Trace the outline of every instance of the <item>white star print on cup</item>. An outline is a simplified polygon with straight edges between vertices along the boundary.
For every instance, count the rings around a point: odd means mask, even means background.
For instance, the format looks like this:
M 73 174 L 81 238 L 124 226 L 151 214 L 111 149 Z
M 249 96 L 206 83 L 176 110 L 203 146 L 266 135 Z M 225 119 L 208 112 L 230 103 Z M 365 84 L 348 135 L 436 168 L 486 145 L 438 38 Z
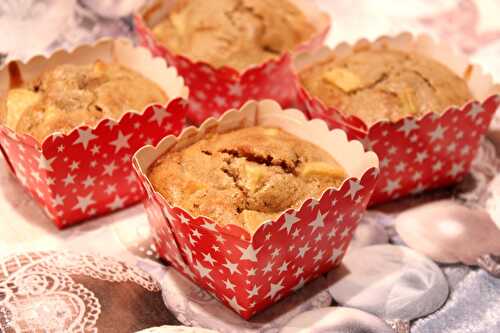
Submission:
M 324 219 L 328 213 L 322 214 L 320 210 L 318 210 L 317 213 L 316 217 L 309 225 L 311 228 L 312 226 L 312 233 L 314 233 L 318 227 L 319 228 L 325 227 L 324 226 Z
M 82 144 L 85 150 L 87 149 L 89 142 L 90 141 L 96 139 L 97 137 L 96 135 L 92 134 L 92 130 L 91 128 L 87 128 L 85 129 L 78 129 L 78 135 L 79 135 L 76 141 L 74 141 L 73 145 L 75 145 Z
M 38 161 L 38 167 L 39 169 L 43 169 L 49 171 L 53 171 L 52 164 L 56 157 L 53 157 L 49 159 L 46 159 L 43 154 L 41 154 Z
M 288 233 L 290 233 L 292 226 L 299 221 L 301 221 L 295 215 L 287 214 L 285 214 L 285 222 L 282 226 L 280 230 L 286 229 Z
M 398 131 L 402 131 L 407 136 L 414 130 L 418 129 L 419 127 L 415 119 L 405 118 L 404 121 L 403 125 L 398 129 Z
M 85 212 L 89 206 L 95 204 L 95 200 L 93 199 L 93 195 L 94 194 L 90 193 L 86 196 L 77 196 L 78 204 L 72 209 L 79 209 L 83 212 Z
M 342 110 L 336 110 L 326 106 L 303 89 L 298 92 L 298 105 L 304 105 L 311 117 L 325 120 L 331 128 L 340 128 L 348 132 L 350 136 L 363 141 L 365 147 L 372 149 L 381 158 L 380 166 L 384 181 L 378 182 L 369 204 L 381 203 L 423 190 L 452 184 L 462 180 L 463 176 L 467 173 L 482 138 L 500 102 L 491 77 L 476 65 L 472 66 L 464 56 L 456 54 L 451 48 L 425 35 L 415 37 L 407 32 L 394 36 L 384 36 L 369 44 L 364 41 L 363 45 L 374 49 L 389 47 L 398 50 L 416 52 L 446 64 L 460 76 L 471 67 L 475 80 L 468 80 L 470 91 L 474 92 L 474 99 L 479 100 L 458 107 L 451 105 L 440 112 L 430 113 L 417 117 L 409 116 L 396 121 L 381 120 L 369 126 L 360 119 L 341 114 Z M 356 43 L 350 45 L 345 45 L 324 54 L 333 54 L 341 58 L 355 47 Z M 460 147 L 467 147 L 459 156 L 456 151 Z M 418 178 L 412 176 L 418 172 Z M 458 163 L 463 163 L 461 169 Z
M 165 212 L 161 214 L 148 213 L 151 224 L 157 231 L 156 246 L 160 255 L 200 286 L 210 292 L 244 318 L 250 317 L 339 264 L 359 219 L 365 209 L 369 194 L 373 189 L 379 173 L 374 171 L 378 163 L 375 154 L 365 151 L 359 142 L 350 142 L 342 131 L 331 132 L 324 126 L 318 128 L 317 122 L 306 122 L 302 114 L 294 110 L 281 110 L 276 103 L 269 101 L 251 102 L 240 110 L 227 112 L 219 122 L 229 119 L 231 124 L 240 124 L 259 119 L 272 119 L 281 125 L 292 119 L 295 127 L 302 122 L 306 133 L 315 133 L 320 136 L 324 146 L 339 147 L 351 153 L 344 156 L 331 154 L 341 163 L 343 158 L 349 159 L 352 169 L 346 169 L 353 174 L 340 187 L 327 189 L 320 198 L 306 200 L 298 210 L 286 210 L 277 219 L 262 224 L 253 235 L 236 225 L 222 226 L 206 217 L 194 217 L 181 207 L 172 207 L 152 188 L 145 175 L 149 163 L 153 163 L 154 157 L 166 153 L 162 142 L 156 147 L 144 147 L 133 159 L 147 196 L 147 210 Z M 191 133 L 189 137 L 192 141 L 204 136 L 200 133 Z M 228 128 L 222 125 L 214 127 L 212 121 L 210 128 Z M 262 116 L 255 116 L 255 111 L 264 112 Z M 196 131 L 202 131 L 208 128 L 203 125 Z M 143 156 L 148 156 L 148 162 L 143 161 Z M 176 140 L 186 140 L 182 135 Z M 168 147 L 173 147 L 171 140 Z
M 296 79 L 291 54 L 297 54 L 306 51 L 312 51 L 320 48 L 330 26 L 330 18 L 317 7 L 315 2 L 300 0 L 300 7 L 305 15 L 310 19 L 314 30 L 309 39 L 301 43 L 287 53 L 282 53 L 277 57 L 254 65 L 242 70 L 228 67 L 220 68 L 215 67 L 205 62 L 188 58 L 184 55 L 178 54 L 167 48 L 164 43 L 160 42 L 150 29 L 152 22 L 149 22 L 151 17 L 161 18 L 169 11 L 168 2 L 159 2 L 154 5 L 150 4 L 144 9 L 152 15 L 145 15 L 139 14 L 135 16 L 134 25 L 138 43 L 147 48 L 156 56 L 166 59 L 169 64 L 176 67 L 179 72 L 185 79 L 190 91 L 188 119 L 195 124 L 200 124 L 208 117 L 221 115 L 229 108 L 239 108 L 249 100 L 260 100 L 268 98 L 275 100 L 283 105 L 288 105 L 295 99 L 296 91 Z
M 49 60 L 42 57 L 35 57 L 36 66 L 19 64 L 19 68 L 23 77 L 36 77 L 49 66 L 64 64 L 93 62 L 98 59 L 105 61 L 112 59 L 123 66 L 132 68 L 144 76 L 154 81 L 163 89 L 170 100 L 165 106 L 150 106 L 142 110 L 132 110 L 126 113 L 118 120 L 103 119 L 95 127 L 81 126 L 66 133 L 54 133 L 40 143 L 27 135 L 18 135 L 7 127 L 0 125 L 0 141 L 5 154 L 21 183 L 32 195 L 58 227 L 63 228 L 86 219 L 128 206 L 141 200 L 143 194 L 139 190 L 138 179 L 134 176 L 130 158 L 143 144 L 145 139 L 154 144 L 166 135 L 179 133 L 183 126 L 187 107 L 181 98 L 187 98 L 187 89 L 175 69 L 167 67 L 163 60 L 153 58 L 146 50 L 135 47 L 130 42 L 123 40 L 105 40 L 92 45 L 84 45 L 70 52 L 56 50 L 57 57 L 49 56 Z M 162 121 L 149 122 L 153 115 Z M 4 80 L 8 80 L 9 75 L 3 75 Z M 146 138 L 138 137 L 144 133 Z
M 125 135 L 120 131 L 118 131 L 118 136 L 115 140 L 110 142 L 110 146 L 111 145 L 115 147 L 115 149 L 114 153 L 117 154 L 121 149 L 125 149 L 130 148 L 128 141 L 132 135 L 132 134 Z

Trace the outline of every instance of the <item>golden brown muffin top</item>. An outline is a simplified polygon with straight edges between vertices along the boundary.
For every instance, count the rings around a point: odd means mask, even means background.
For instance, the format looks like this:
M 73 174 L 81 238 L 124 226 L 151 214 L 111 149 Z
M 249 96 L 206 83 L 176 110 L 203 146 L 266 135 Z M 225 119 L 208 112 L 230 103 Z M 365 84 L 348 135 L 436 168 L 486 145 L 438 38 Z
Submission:
M 284 52 L 290 50 L 311 37 L 315 29 L 304 14 L 292 3 L 287 0 L 219 0 L 215 1 L 197 0 L 179 0 L 167 18 L 153 28 L 154 35 L 172 51 L 189 57 L 194 60 L 207 62 L 217 67 L 228 66 L 241 70 L 255 64 L 259 64 Z
M 355 52 L 347 57 L 338 59 L 334 57 L 313 65 L 300 73 L 300 79 L 306 90 L 324 102 L 327 106 L 336 108 L 346 114 L 354 115 L 362 119 L 369 125 L 381 119 L 396 121 L 406 116 L 421 116 L 429 112 L 441 112 L 453 105 L 462 105 L 471 99 L 471 94 L 465 81 L 443 65 L 434 60 L 421 55 L 386 49 L 387 50 L 363 50 Z
M 118 119 L 123 114 L 131 110 L 140 111 L 147 105 L 154 103 L 164 103 L 168 100 L 163 90 L 156 84 L 136 72 L 117 64 L 108 64 L 97 60 L 95 63 L 87 65 L 76 65 L 64 64 L 43 73 L 35 80 L 23 84 L 17 88 L 10 89 L 0 102 L 0 122 L 19 132 L 29 134 L 41 141 L 47 136 L 55 132 L 67 132 L 83 124 L 90 126 L 95 126 L 99 120 L 106 118 Z
M 297 208 L 308 198 L 319 198 L 325 189 L 339 186 L 346 177 L 345 171 L 334 159 L 331 155 L 318 146 L 298 138 L 280 129 L 273 128 L 251 127 L 208 137 L 180 151 L 166 153 L 156 161 L 149 171 L 149 178 L 155 189 L 162 194 L 171 205 L 183 208 L 195 216 L 207 216 L 222 225 L 235 224 L 254 232 L 263 221 L 276 218 L 286 209 Z

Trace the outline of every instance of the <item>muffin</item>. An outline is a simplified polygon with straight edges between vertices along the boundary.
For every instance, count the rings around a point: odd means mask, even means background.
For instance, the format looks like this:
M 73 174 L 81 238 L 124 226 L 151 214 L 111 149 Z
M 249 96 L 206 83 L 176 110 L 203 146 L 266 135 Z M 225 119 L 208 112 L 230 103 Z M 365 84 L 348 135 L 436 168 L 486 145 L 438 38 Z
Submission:
M 171 51 L 188 57 L 196 61 L 204 61 L 216 67 L 227 66 L 242 70 L 254 64 L 259 64 L 290 50 L 313 36 L 315 28 L 301 10 L 288 0 L 220 0 L 216 1 L 196 0 L 179 0 L 170 13 L 164 20 L 153 27 L 153 35 Z
M 430 58 L 417 54 L 388 49 L 373 50 L 365 49 L 354 51 L 351 55 L 341 58 L 333 56 L 300 72 L 299 77 L 304 88 L 313 96 L 317 97 L 328 107 L 334 108 L 346 114 L 355 116 L 362 119 L 368 126 L 380 120 L 396 121 L 407 116 L 413 116 L 418 117 L 430 112 L 442 112 L 452 105 L 462 105 L 473 98 L 465 81 L 443 65 Z
M 347 176 L 344 170 L 331 155 L 318 146 L 300 139 L 280 129 L 259 127 L 257 126 L 214 135 L 203 139 L 181 150 L 167 153 L 158 159 L 148 171 L 148 176 L 153 186 L 171 205 L 183 208 L 194 216 L 207 216 L 222 225 L 234 224 L 239 225 L 251 232 L 255 231 L 264 221 L 277 218 L 284 211 L 290 208 L 297 208 L 308 198 L 319 198 L 325 189 L 332 187 L 338 187 Z
M 21 133 L 29 134 L 41 141 L 47 136 L 55 132 L 67 133 L 74 128 L 81 125 L 95 126 L 99 121 L 105 118 L 119 119 L 121 115 L 131 110 L 141 110 L 146 106 L 152 103 L 165 103 L 168 99 L 163 90 L 155 83 L 147 79 L 140 74 L 118 64 L 110 64 L 95 60 L 94 64 L 84 65 L 63 64 L 43 73 L 33 81 L 24 83 L 9 90 L 0 102 L 0 122 L 9 127 Z

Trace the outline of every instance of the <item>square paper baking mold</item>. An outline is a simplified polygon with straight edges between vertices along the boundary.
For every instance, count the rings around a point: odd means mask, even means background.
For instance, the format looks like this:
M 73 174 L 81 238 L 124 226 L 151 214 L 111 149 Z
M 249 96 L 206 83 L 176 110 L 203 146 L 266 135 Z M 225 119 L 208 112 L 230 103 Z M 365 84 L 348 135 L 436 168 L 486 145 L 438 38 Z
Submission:
M 209 118 L 198 128 L 188 127 L 178 137 L 169 136 L 162 140 L 157 147 L 149 146 L 139 149 L 133 160 L 136 170 L 147 193 L 145 204 L 157 250 L 160 255 L 185 275 L 246 319 L 292 292 L 319 275 L 339 265 L 360 219 L 364 212 L 378 177 L 378 157 L 372 152 L 366 152 L 359 141 L 348 141 L 346 134 L 338 129 L 330 131 L 322 120 L 307 121 L 302 112 L 292 109 L 284 110 L 274 101 L 267 100 L 259 102 L 250 101 L 239 110 L 230 110 L 219 119 Z M 264 223 L 252 235 L 238 225 L 219 226 L 216 221 L 204 216 L 193 216 L 182 207 L 173 206 L 153 188 L 147 177 L 150 166 L 162 155 L 170 151 L 179 150 L 200 140 L 208 134 L 221 133 L 252 126 L 277 127 L 319 146 L 331 154 L 346 170 L 348 177 L 339 188 L 327 188 L 319 199 L 308 198 L 298 209 L 287 209 L 275 220 Z
M 30 135 L 20 134 L 0 124 L 0 148 L 12 172 L 58 227 L 62 228 L 83 220 L 119 209 L 140 201 L 144 195 L 141 190 L 132 167 L 131 158 L 137 149 L 149 143 L 155 144 L 166 135 L 179 133 L 184 125 L 187 102 L 188 90 L 174 68 L 168 68 L 163 59 L 153 59 L 148 50 L 132 46 L 130 42 L 123 40 L 103 40 L 95 44 L 82 46 L 70 52 L 60 50 L 47 57 L 37 56 L 25 63 L 15 62 L 23 81 L 31 81 L 43 72 L 61 64 L 87 64 L 99 59 L 105 62 L 115 62 L 138 72 L 159 85 L 170 99 L 166 105 L 151 105 L 142 110 L 132 110 L 123 115 L 119 120 L 104 119 L 94 127 L 80 126 L 65 134 L 55 133 L 47 137 L 40 143 Z M 11 77 L 8 68 L 12 63 L 0 70 L 0 93 L 5 94 L 9 88 Z
M 361 40 L 352 45 L 344 43 L 332 50 L 324 49 L 297 66 L 299 68 L 334 54 L 339 58 L 345 57 L 358 49 L 380 49 L 387 48 L 422 54 L 443 64 L 465 80 L 474 98 L 464 105 L 456 106 L 452 105 L 441 113 L 428 113 L 420 117 L 406 117 L 397 121 L 381 120 L 370 126 L 366 125 L 361 119 L 343 114 L 341 110 L 327 107 L 318 99 L 310 95 L 305 89 L 301 88 L 298 94 L 298 107 L 306 111 L 311 118 L 318 118 L 326 121 L 331 128 L 340 128 L 346 131 L 349 137 L 361 140 L 366 147 L 376 152 L 380 160 L 381 179 L 376 186 L 370 205 L 389 201 L 407 195 L 452 184 L 459 181 L 467 174 L 478 149 L 480 143 L 500 102 L 498 86 L 493 83 L 491 76 L 483 73 L 479 66 L 470 64 L 466 56 L 454 52 L 448 46 L 435 42 L 428 36 L 413 36 L 407 32 L 394 37 L 382 37 L 373 42 Z
M 179 73 L 185 80 L 190 90 L 190 107 L 188 113 L 188 119 L 197 125 L 210 116 L 218 116 L 230 108 L 239 108 L 250 99 L 274 99 L 282 105 L 290 105 L 296 97 L 296 80 L 292 64 L 292 55 L 317 49 L 321 46 L 329 30 L 330 24 L 329 16 L 318 9 L 312 1 L 298 0 L 290 0 L 308 17 L 317 31 L 310 40 L 300 45 L 292 53 L 285 53 L 279 57 L 251 67 L 241 72 L 229 67 L 216 68 L 208 63 L 195 61 L 169 50 L 154 37 L 151 28 L 167 16 L 176 1 L 172 0 L 156 0 L 135 16 L 135 30 L 140 44 L 150 49 L 154 55 L 164 57 L 170 65 L 176 67 Z

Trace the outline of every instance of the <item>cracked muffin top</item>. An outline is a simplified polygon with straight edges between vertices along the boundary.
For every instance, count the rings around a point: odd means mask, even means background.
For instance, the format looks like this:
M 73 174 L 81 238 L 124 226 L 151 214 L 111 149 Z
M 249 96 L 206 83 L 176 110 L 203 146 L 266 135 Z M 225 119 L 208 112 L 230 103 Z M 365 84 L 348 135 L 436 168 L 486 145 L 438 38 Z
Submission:
M 421 116 L 429 112 L 441 112 L 453 105 L 460 106 L 471 99 L 471 94 L 465 81 L 443 65 L 431 59 L 421 55 L 407 53 L 395 50 L 383 49 L 385 50 L 359 50 L 346 57 L 338 59 L 333 57 L 307 68 L 300 73 L 300 80 L 306 90 L 312 95 L 322 100 L 325 105 L 336 108 L 346 114 L 357 116 L 370 125 L 381 119 L 396 121 L 406 116 Z
M 196 61 L 203 61 L 217 67 L 228 66 L 241 70 L 255 64 L 259 64 L 292 49 L 301 43 L 311 38 L 315 29 L 306 16 L 290 0 L 219 0 L 215 1 L 197 0 L 178 0 L 176 4 L 168 16 L 153 28 L 153 33 L 157 39 L 175 53 L 182 54 Z
M 94 127 L 101 119 L 110 118 L 117 120 L 123 114 L 131 110 L 141 111 L 147 105 L 154 103 L 165 103 L 168 99 L 163 90 L 155 83 L 147 79 L 140 74 L 117 64 L 108 64 L 97 60 L 95 63 L 87 65 L 76 65 L 64 64 L 43 73 L 36 79 L 30 82 L 23 83 L 18 87 L 10 89 L 0 101 L 0 122 L 21 133 L 29 134 L 41 141 L 47 136 L 55 132 L 68 132 L 74 128 L 83 124 Z
M 170 204 L 184 209 L 194 216 L 205 215 L 222 225 L 237 224 L 253 233 L 264 221 L 276 218 L 288 208 L 297 208 L 308 198 L 319 198 L 324 190 L 330 187 L 338 187 L 347 176 L 344 170 L 331 155 L 318 146 L 298 138 L 280 129 L 257 127 L 250 127 L 222 134 L 215 134 L 179 151 L 165 153 L 150 168 L 148 176 L 153 186 Z

